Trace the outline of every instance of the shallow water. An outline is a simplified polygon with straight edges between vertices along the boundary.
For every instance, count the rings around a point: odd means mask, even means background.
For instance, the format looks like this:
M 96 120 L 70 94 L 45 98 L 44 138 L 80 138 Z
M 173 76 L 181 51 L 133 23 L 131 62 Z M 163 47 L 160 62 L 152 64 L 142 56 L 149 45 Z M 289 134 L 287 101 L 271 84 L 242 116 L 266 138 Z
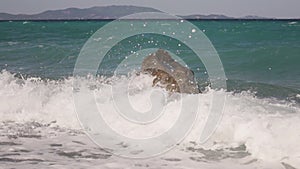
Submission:
M 282 163 L 297 167 L 299 159 L 299 130 L 300 110 L 296 103 L 292 103 L 285 101 L 279 101 L 275 99 L 258 98 L 247 92 L 233 94 L 226 91 L 226 99 L 223 117 L 216 131 L 204 145 L 198 142 L 204 122 L 209 112 L 213 93 L 225 91 L 215 91 L 211 90 L 203 94 L 193 95 L 183 95 L 182 100 L 195 100 L 198 96 L 200 111 L 192 130 L 180 145 L 175 147 L 167 153 L 156 157 L 143 160 L 135 160 L 117 157 L 105 151 L 91 141 L 84 133 L 80 126 L 76 116 L 72 93 L 72 79 L 60 81 L 44 81 L 33 79 L 21 80 L 4 71 L 1 75 L 1 117 L 1 135 L 0 139 L 1 147 L 1 165 L 21 168 L 25 166 L 32 168 L 36 166 L 43 166 L 43 168 L 53 168 L 65 165 L 66 168 L 91 166 L 105 168 L 138 168 L 142 167 L 165 168 L 193 168 L 201 166 L 211 168 L 215 168 L 219 166 L 230 168 L 251 168 L 255 167 L 264 168 L 282 168 Z M 121 88 L 130 81 L 134 80 L 139 88 L 134 92 L 119 90 L 115 93 L 120 100 L 127 97 L 127 92 L 131 93 L 130 97 L 137 109 L 142 110 L 149 108 L 149 102 L 148 98 L 154 90 L 166 93 L 163 89 L 151 87 L 151 76 L 135 76 L 110 79 L 111 84 L 104 83 L 106 80 L 96 79 L 82 79 L 82 87 L 95 91 L 97 104 L 112 128 L 129 137 L 148 137 L 163 133 L 174 120 L 178 111 L 177 100 L 171 100 L 163 104 L 168 117 L 154 123 L 150 131 L 148 126 L 139 125 L 135 127 L 119 120 L 112 113 L 116 111 L 113 105 L 114 100 L 109 86 L 114 84 L 116 88 Z M 126 143 L 120 142 L 120 149 L 125 148 Z
M 167 41 L 158 36 L 133 37 L 130 41 L 126 39 L 121 45 L 110 52 L 104 66 L 105 70 L 99 70 L 99 78 L 81 77 L 79 88 L 74 88 L 73 81 L 78 79 L 72 76 L 74 65 L 80 50 L 88 38 L 98 29 L 109 22 L 97 21 L 82 21 L 78 22 L 0 22 L 0 130 L 0 168 L 189 168 L 296 168 L 300 168 L 299 122 L 300 118 L 300 95 L 299 91 L 300 81 L 299 57 L 300 41 L 299 22 L 275 21 L 195 21 L 192 22 L 207 35 L 217 50 L 223 63 L 227 79 L 227 90 L 214 90 L 207 87 L 208 83 L 206 69 L 201 65 L 195 64 L 195 60 L 189 58 L 185 60 L 189 66 L 194 71 L 203 93 L 198 95 L 184 95 L 180 97 L 171 96 L 162 89 L 151 86 L 153 79 L 145 75 L 137 76 L 133 73 L 126 76 L 114 75 L 112 67 L 139 42 L 145 48 L 157 43 Z M 94 92 L 97 105 L 112 128 L 129 137 L 149 137 L 164 133 L 176 120 L 180 106 L 177 102 L 199 100 L 199 113 L 190 133 L 181 143 L 166 153 L 156 157 L 142 160 L 127 159 L 112 155 L 109 151 L 98 146 L 86 136 L 78 121 L 74 104 L 73 95 L 76 90 L 86 90 Z M 157 97 L 159 104 L 163 105 L 166 115 L 152 125 L 146 126 L 128 123 L 115 116 L 114 97 L 121 102 L 129 98 L 134 108 L 143 112 L 151 108 L 151 96 L 153 92 L 161 92 L 161 96 Z M 205 144 L 199 143 L 199 138 L 210 109 L 212 96 L 218 93 L 224 94 L 226 98 L 222 119 L 213 135 Z M 183 56 L 192 55 L 187 48 L 181 48 L 176 54 Z M 168 44 L 173 48 L 177 48 L 178 43 L 170 40 Z M 126 149 L 126 143 L 121 142 L 114 146 Z M 189 106 L 184 113 L 190 113 L 193 107 Z M 86 98 L 88 108 L 93 101 Z M 138 68 L 128 65 L 127 69 L 132 70 Z M 115 89 L 113 94 L 111 88 Z M 129 83 L 133 88 L 128 87 Z

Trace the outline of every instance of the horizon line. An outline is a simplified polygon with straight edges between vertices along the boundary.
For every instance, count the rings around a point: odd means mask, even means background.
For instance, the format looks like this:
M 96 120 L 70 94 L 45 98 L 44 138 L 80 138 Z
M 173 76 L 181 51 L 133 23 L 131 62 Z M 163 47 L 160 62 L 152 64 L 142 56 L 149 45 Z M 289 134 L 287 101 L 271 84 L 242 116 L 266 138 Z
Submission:
M 230 16 L 226 14 L 219 14 L 215 13 L 205 14 L 194 13 L 192 14 L 183 15 L 175 14 L 175 16 L 184 17 L 201 15 L 204 16 L 216 15 L 228 17 L 228 19 L 215 19 L 218 20 L 229 20 L 231 19 L 236 20 L 243 19 L 248 20 L 252 20 L 252 18 L 246 18 L 247 17 L 256 17 L 258 18 L 253 18 L 255 20 L 299 20 L 300 18 L 300 17 L 267 17 L 259 15 L 251 14 L 249 14 L 241 16 L 236 17 Z M 103 6 L 95 6 L 83 8 L 73 7 L 62 8 L 56 9 L 48 9 L 38 13 L 27 14 L 25 13 L 17 13 L 1 12 L 0 10 L 0 14 L 7 14 L 16 16 L 19 15 L 29 15 L 27 16 L 33 15 L 37 15 L 46 12 L 51 11 L 55 11 L 73 9 L 80 9 L 80 10 L 93 8 L 98 7 L 114 7 L 112 6 L 119 7 L 137 7 L 155 9 L 153 10 L 161 11 L 152 7 L 141 6 L 129 5 L 105 5 Z M 192 18 L 195 20 L 206 20 L 208 19 L 199 18 L 196 19 Z M 51 20 L 60 20 L 58 19 L 48 19 Z M 90 19 L 93 20 L 99 20 L 97 19 Z M 118 19 L 116 18 L 111 18 L 114 19 Z M 78 19 L 74 19 L 75 21 L 76 20 Z M 24 20 L 22 19 L 21 19 L 19 20 Z M 73 20 L 73 19 L 69 19 L 72 20 Z

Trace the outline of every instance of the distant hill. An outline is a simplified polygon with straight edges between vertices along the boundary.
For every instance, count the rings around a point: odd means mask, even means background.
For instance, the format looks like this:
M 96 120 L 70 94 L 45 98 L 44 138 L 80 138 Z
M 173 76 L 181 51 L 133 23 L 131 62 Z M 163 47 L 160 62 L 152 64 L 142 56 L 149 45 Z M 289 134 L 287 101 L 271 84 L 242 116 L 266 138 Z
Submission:
M 50 10 L 37 14 L 29 15 L 21 14 L 15 15 L 4 13 L 0 13 L 0 20 L 75 20 L 96 19 L 114 19 L 131 14 L 141 12 L 158 12 L 158 10 L 151 8 L 144 7 L 128 6 L 105 6 L 101 7 L 95 7 L 83 9 L 75 8 L 71 8 L 59 10 Z
M 270 19 L 270 18 L 263 17 L 252 15 L 248 15 L 242 18 L 243 19 Z M 271 18 L 271 19 L 275 19 L 276 18 Z
M 15 15 L 6 13 L 0 13 L 0 20 L 85 20 L 89 19 L 91 20 L 96 19 L 94 20 L 101 19 L 116 19 L 128 15 L 135 13 L 144 12 L 158 12 L 160 11 L 153 8 L 144 7 L 130 6 L 103 6 L 101 7 L 93 7 L 84 9 L 74 8 L 70 8 L 59 10 L 50 10 L 37 14 L 30 15 L 22 14 Z M 248 16 L 241 18 L 227 17 L 229 16 L 212 14 L 210 15 L 197 15 L 179 16 L 185 19 L 269 19 L 256 16 Z
M 223 15 L 209 14 L 211 15 L 196 15 L 180 16 L 181 17 L 187 19 L 237 19 L 233 17 L 230 17 Z

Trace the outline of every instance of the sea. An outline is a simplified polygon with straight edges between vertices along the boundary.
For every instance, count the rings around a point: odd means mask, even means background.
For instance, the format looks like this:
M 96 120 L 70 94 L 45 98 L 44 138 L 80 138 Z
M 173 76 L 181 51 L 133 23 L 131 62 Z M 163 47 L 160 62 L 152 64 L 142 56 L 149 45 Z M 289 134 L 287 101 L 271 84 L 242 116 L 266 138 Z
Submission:
M 157 169 L 194 169 L 198 168 L 217 169 L 233 168 L 250 169 L 256 168 L 265 169 L 296 169 L 300 167 L 300 20 L 196 20 L 184 21 L 192 24 L 206 37 L 217 53 L 226 76 L 226 88 L 212 88 L 209 70 L 196 57 L 189 57 L 196 54 L 184 42 L 180 42 L 163 34 L 157 35 L 148 32 L 125 38 L 107 52 L 96 75 L 75 76 L 74 71 L 79 57 L 87 46 L 86 42 L 94 38 L 95 42 L 102 40 L 101 31 L 96 40 L 94 35 L 113 21 L 103 20 L 83 21 L 0 21 L 0 169 L 33 169 L 38 168 L 83 169 L 87 168 L 116 169 L 146 168 Z M 108 126 L 121 135 L 138 139 L 154 137 L 165 133 L 173 124 L 170 120 L 176 120 L 180 101 L 191 103 L 188 107 L 198 106 L 198 114 L 189 132 L 171 148 L 166 145 L 166 151 L 144 158 L 137 158 L 139 152 L 132 152 L 133 157 L 116 153 L 105 146 L 98 143 L 90 137 L 80 121 L 74 100 L 74 92 L 82 88 L 93 92 L 98 109 L 107 119 Z M 160 87 L 152 86 L 153 77 L 139 73 L 142 60 L 147 55 L 137 52 L 149 48 L 161 48 L 169 51 L 184 62 L 193 72 L 200 89 L 201 94 L 184 94 L 179 97 L 172 95 Z M 158 104 L 162 106 L 168 116 L 160 116 L 162 121 L 155 121 L 147 128 L 147 124 L 136 123 L 121 116 L 117 117 L 113 112 L 116 98 L 121 102 L 129 99 L 134 108 L 143 112 Z M 203 125 L 211 110 L 212 98 L 216 93 L 226 96 L 221 117 L 210 137 L 204 142 L 199 141 Z M 141 24 L 143 28 L 156 21 L 136 21 L 129 21 L 131 26 Z M 183 21 L 164 20 L 164 26 L 171 31 L 174 23 Z M 163 93 L 153 99 L 160 103 L 151 104 L 153 92 Z M 122 63 L 126 70 L 116 74 L 116 68 Z M 120 36 L 118 29 L 114 30 L 111 39 Z M 129 147 L 120 140 L 120 149 Z M 108 46 L 98 46 L 97 50 L 103 50 Z M 130 63 L 121 62 L 131 57 Z M 74 87 L 74 81 L 80 82 L 79 86 Z M 194 43 L 193 46 L 201 48 L 201 44 Z M 191 100 L 200 100 L 197 106 Z M 179 114 L 191 111 L 183 109 Z M 88 104 L 93 102 L 83 98 Z M 130 110 L 120 109 L 125 112 Z M 165 102 L 163 98 L 169 98 Z M 115 89 L 114 95 L 111 90 Z

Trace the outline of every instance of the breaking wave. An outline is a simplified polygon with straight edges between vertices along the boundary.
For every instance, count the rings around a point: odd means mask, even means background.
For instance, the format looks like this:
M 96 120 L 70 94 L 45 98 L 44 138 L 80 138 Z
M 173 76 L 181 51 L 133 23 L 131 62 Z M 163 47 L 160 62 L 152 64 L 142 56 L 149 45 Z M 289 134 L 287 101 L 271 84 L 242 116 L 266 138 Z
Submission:
M 248 152 L 255 158 L 267 161 L 287 162 L 295 166 L 299 166 L 300 150 L 299 142 L 300 138 L 300 111 L 298 103 L 284 101 L 268 98 L 258 98 L 250 92 L 243 92 L 237 93 L 221 91 L 216 91 L 209 89 L 204 93 L 196 95 L 183 95 L 181 99 L 193 100 L 198 97 L 200 101 L 199 106 L 199 115 L 191 132 L 182 144 L 182 146 L 195 142 L 199 139 L 204 122 L 210 109 L 212 95 L 217 92 L 226 92 L 226 101 L 222 119 L 217 129 L 210 139 L 200 146 L 209 149 L 220 149 L 245 145 Z M 7 71 L 2 71 L 0 75 L 0 112 L 1 122 L 8 121 L 23 123 L 34 121 L 41 123 L 55 123 L 61 127 L 80 130 L 81 128 L 77 118 L 73 98 L 73 76 L 62 80 L 47 80 L 39 78 L 19 78 Z M 131 76 L 113 77 L 107 78 L 103 77 L 95 78 L 82 78 L 81 85 L 95 92 L 97 105 L 101 111 L 108 112 L 112 111 L 112 102 L 111 86 L 129 91 L 125 91 L 121 90 L 116 93 L 119 98 L 127 98 L 130 92 L 130 102 L 136 110 L 147 111 L 151 106 L 150 95 L 154 90 L 164 93 L 165 96 L 169 94 L 164 90 L 152 87 L 152 78 L 146 75 L 137 76 L 133 75 Z M 149 137 L 158 133 L 163 132 L 172 126 L 172 122 L 167 121 L 176 119 L 178 107 L 178 97 L 174 96 L 167 96 L 171 98 L 164 104 L 164 109 L 170 113 L 166 122 L 161 123 L 155 128 L 159 131 L 151 132 L 144 132 L 144 128 L 139 129 L 133 126 L 119 126 L 120 117 L 110 117 L 109 121 L 114 129 L 121 133 L 125 133 L 129 136 Z M 128 84 L 133 84 L 134 88 L 123 87 Z

